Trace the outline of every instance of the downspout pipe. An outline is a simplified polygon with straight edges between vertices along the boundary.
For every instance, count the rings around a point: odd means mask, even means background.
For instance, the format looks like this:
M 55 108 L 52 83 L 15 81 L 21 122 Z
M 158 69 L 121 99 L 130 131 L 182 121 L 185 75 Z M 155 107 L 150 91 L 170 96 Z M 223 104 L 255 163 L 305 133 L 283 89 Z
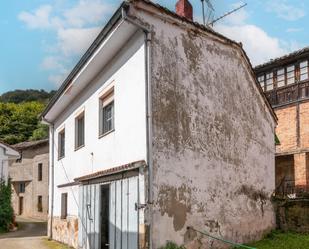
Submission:
M 148 220 L 149 224 L 149 232 L 148 236 L 149 245 L 149 249 L 153 248 L 152 238 L 153 224 L 153 174 L 152 146 L 152 99 L 151 76 L 151 33 L 150 29 L 134 20 L 127 15 L 128 7 L 126 6 L 122 8 L 122 19 L 138 27 L 144 32 L 145 36 L 145 89 L 146 111 L 146 142 L 147 152 L 148 178 L 148 201 L 147 205 L 149 214 Z
M 54 214 L 53 216 L 54 210 L 54 124 L 48 121 L 43 117 L 42 119 L 42 123 L 49 125 L 51 136 L 51 151 L 50 174 L 50 185 L 51 189 L 50 198 L 50 215 L 49 234 L 49 240 L 52 240 L 53 236 L 53 220 Z

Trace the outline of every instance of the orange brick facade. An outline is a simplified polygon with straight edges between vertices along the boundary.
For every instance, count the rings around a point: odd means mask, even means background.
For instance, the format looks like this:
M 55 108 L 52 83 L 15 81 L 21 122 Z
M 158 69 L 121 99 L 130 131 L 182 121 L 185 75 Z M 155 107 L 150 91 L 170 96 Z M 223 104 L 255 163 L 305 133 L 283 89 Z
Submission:
M 281 181 L 286 180 L 293 182 L 297 188 L 309 188 L 309 102 L 300 102 L 275 109 L 278 119 L 278 125 L 276 129 L 276 133 L 280 141 L 280 145 L 276 145 L 276 185 L 279 186 Z

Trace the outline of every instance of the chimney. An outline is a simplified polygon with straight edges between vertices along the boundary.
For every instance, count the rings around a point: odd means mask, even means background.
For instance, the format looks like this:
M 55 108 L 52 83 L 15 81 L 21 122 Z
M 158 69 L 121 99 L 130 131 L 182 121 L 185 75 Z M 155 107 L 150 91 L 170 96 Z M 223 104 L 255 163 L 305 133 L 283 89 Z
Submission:
M 189 1 L 187 0 L 178 0 L 178 2 L 176 4 L 176 13 L 180 16 L 188 19 L 192 21 L 193 21 L 193 8 Z

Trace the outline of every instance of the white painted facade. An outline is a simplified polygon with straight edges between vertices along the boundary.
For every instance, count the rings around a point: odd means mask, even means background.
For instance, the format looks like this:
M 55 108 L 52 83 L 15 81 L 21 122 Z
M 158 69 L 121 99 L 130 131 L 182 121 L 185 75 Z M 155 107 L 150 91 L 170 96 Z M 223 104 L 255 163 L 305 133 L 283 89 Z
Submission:
M 11 160 L 15 160 L 19 158 L 19 152 L 18 152 L 6 144 L 0 143 L 0 179 L 5 181 L 7 183 L 9 175 L 8 170 L 9 163 Z
M 186 21 L 147 1 L 129 1 L 129 5 L 119 11 L 123 14 L 92 54 L 65 85 L 57 99 L 44 115 L 44 119 L 51 124 L 50 142 L 51 178 L 55 182 L 49 194 L 55 198 L 49 210 L 53 210 L 53 238 L 81 249 L 101 249 L 97 235 L 100 231 L 100 225 L 94 217 L 100 217 L 101 198 L 99 193 L 102 184 L 110 184 L 110 235 L 110 249 L 126 249 L 145 248 L 151 244 L 150 248 L 157 249 L 170 240 L 196 248 L 201 243 L 208 244 L 207 240 L 196 234 L 190 234 L 186 228 L 190 226 L 200 229 L 212 229 L 212 233 L 240 242 L 256 239 L 274 226 L 274 213 L 269 198 L 274 188 L 274 135 L 275 119 L 272 112 L 256 84 L 251 65 L 239 45 L 217 34 Z M 122 179 L 111 179 L 107 182 L 93 178 L 88 181 L 77 181 L 79 185 L 61 185 L 73 183 L 76 178 L 137 161 L 146 161 L 145 171 L 140 170 L 135 176 L 123 173 Z M 100 98 L 114 86 L 115 130 L 99 138 L 99 112 Z M 85 146 L 75 151 L 75 119 L 83 111 L 85 118 Z M 65 128 L 65 156 L 58 161 L 58 134 Z M 68 217 L 65 221 L 61 219 L 61 197 L 65 192 L 68 197 Z M 137 216 L 133 231 L 123 229 L 128 217 Z M 139 246 L 133 247 L 124 246 L 130 239 L 122 241 L 133 232 Z M 254 228 L 254 237 L 240 221 L 244 223 L 249 220 Z M 141 28 L 148 27 L 149 31 L 147 43 Z M 75 242 L 76 230 L 79 230 L 79 243 Z M 128 183 L 134 176 L 135 188 Z

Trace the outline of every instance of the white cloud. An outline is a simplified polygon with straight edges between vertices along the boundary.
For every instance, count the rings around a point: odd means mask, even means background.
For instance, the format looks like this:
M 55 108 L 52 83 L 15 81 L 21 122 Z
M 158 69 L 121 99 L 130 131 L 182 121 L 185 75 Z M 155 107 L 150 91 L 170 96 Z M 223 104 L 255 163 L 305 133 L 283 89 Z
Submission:
M 28 27 L 33 29 L 40 28 L 49 28 L 51 27 L 50 18 L 50 14 L 52 10 L 52 6 L 50 5 L 43 5 L 34 11 L 33 13 L 24 11 L 19 14 L 18 16 L 19 20 L 23 21 Z
M 100 27 L 95 27 L 93 28 L 80 28 L 62 29 L 58 31 L 58 42 L 59 42 L 58 46 L 61 51 L 67 56 L 76 55 L 83 53 L 88 47 L 98 34 L 101 29 Z
M 74 27 L 82 27 L 86 24 L 91 23 L 95 23 L 101 21 L 103 16 L 111 11 L 112 8 L 113 7 L 107 4 L 103 4 L 99 1 L 87 1 L 83 0 L 85 1 L 80 1 L 76 6 L 71 9 L 65 11 L 64 15 L 66 19 L 67 24 Z
M 286 32 L 291 33 L 299 32 L 303 30 L 303 28 L 288 28 L 287 27 Z
M 18 19 L 24 23 L 29 29 L 50 30 L 55 32 L 56 42 L 52 44 L 44 43 L 47 55 L 43 60 L 40 66 L 45 70 L 51 71 L 51 75 L 49 77 L 49 81 L 59 86 L 59 82 L 61 83 L 65 76 L 69 72 L 67 68 L 71 67 L 70 62 L 74 58 L 84 53 L 101 29 L 100 27 L 105 19 L 106 15 L 113 11 L 113 6 L 104 2 L 104 0 L 79 0 L 73 7 L 64 9 L 62 1 L 55 1 L 54 5 L 43 5 L 32 11 L 23 11 L 18 15 Z
M 275 13 L 278 17 L 288 21 L 294 21 L 299 19 L 305 16 L 306 14 L 303 8 L 299 7 L 296 6 L 296 3 L 293 4 L 295 5 L 291 5 L 287 4 L 285 0 L 272 0 L 267 3 L 267 8 L 265 9 L 269 12 Z
M 224 23 L 222 23 L 215 25 L 214 29 L 219 32 L 228 37 L 238 42 L 242 42 L 244 49 L 248 55 L 253 65 L 257 65 L 264 62 L 269 60 L 283 55 L 290 52 L 295 49 L 300 47 L 300 44 L 290 41 L 284 41 L 276 37 L 271 36 L 265 31 L 261 28 L 255 25 L 248 23 L 249 13 L 244 9 L 236 13 L 225 19 Z

